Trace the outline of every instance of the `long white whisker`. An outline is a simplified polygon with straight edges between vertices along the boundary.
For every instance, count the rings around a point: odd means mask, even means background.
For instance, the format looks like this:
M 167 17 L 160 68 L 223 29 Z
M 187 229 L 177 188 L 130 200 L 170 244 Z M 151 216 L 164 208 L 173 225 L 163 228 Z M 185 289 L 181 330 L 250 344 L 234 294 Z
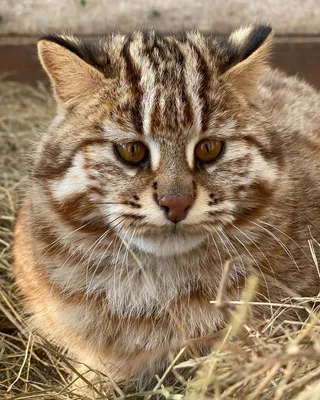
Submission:
M 270 294 L 268 284 L 265 275 L 261 269 L 259 264 L 255 257 L 252 254 L 245 244 L 235 235 L 234 237 L 244 248 L 250 257 L 254 262 L 263 278 L 267 291 L 267 298 L 270 302 Z
M 86 251 L 82 256 L 78 262 L 73 268 L 69 276 L 69 278 L 67 282 L 65 283 L 65 287 L 66 289 L 69 285 L 72 277 L 76 269 L 86 256 L 99 240 L 101 240 L 109 233 L 112 228 L 110 228 L 106 231 L 95 240 L 94 242 Z M 64 266 L 65 266 L 67 261 L 65 261 L 61 267 L 59 272 L 58 275 L 59 277 L 60 272 Z M 121 217 L 120 215 L 119 217 L 118 217 L 111 222 L 113 222 Z M 67 260 L 70 258 L 69 256 Z
M 234 250 L 236 253 L 237 257 L 239 260 L 241 264 L 242 268 L 244 272 L 244 276 L 245 282 L 246 284 L 246 269 L 244 263 L 240 254 L 238 250 L 228 237 L 223 231 L 220 231 L 220 232 L 228 242 Z M 238 293 L 238 297 L 240 297 L 240 291 L 239 278 L 237 273 L 236 272 L 237 287 Z
M 220 241 L 226 250 L 229 256 L 229 260 L 232 261 L 233 261 L 235 257 L 232 255 L 231 254 L 229 249 L 222 237 L 220 235 L 217 229 L 212 225 L 211 226 L 217 236 L 219 237 Z M 237 287 L 239 293 L 239 281 L 237 273 L 236 275 Z M 223 272 L 224 266 L 224 265 L 221 259 L 221 269 Z M 239 254 L 238 252 L 239 257 L 240 257 L 240 261 L 242 262 L 241 258 Z M 222 234 L 222 231 L 219 232 Z M 229 242 L 230 244 L 230 241 Z M 234 246 L 233 247 L 234 249 Z
M 303 253 L 309 260 L 309 261 L 313 261 L 312 260 L 310 257 L 298 243 L 292 238 L 284 232 L 274 225 L 273 225 L 261 220 L 256 220 L 265 225 L 267 225 L 276 230 L 282 234 L 294 243 Z
M 289 257 L 290 259 L 294 264 L 300 273 L 300 268 L 296 262 L 296 261 L 292 254 L 286 245 L 279 239 L 277 235 L 276 235 L 272 232 L 266 228 L 254 221 L 241 217 L 245 220 L 257 227 L 261 229 L 273 238 L 281 247 Z

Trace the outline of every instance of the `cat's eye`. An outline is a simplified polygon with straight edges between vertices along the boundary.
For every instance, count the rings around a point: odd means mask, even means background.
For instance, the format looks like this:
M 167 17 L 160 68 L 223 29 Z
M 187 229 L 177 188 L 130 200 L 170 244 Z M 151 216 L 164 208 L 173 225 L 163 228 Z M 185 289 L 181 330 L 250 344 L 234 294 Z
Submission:
M 216 139 L 205 139 L 201 141 L 200 141 L 195 148 L 195 156 L 200 162 L 204 162 L 204 163 L 213 161 L 217 159 L 218 157 L 222 155 L 225 146 L 224 141 Z
M 115 150 L 118 156 L 123 160 L 128 163 L 133 165 L 138 164 L 145 160 L 148 154 L 148 151 L 146 147 L 143 143 L 139 142 L 127 142 L 129 143 L 116 144 L 115 146 Z

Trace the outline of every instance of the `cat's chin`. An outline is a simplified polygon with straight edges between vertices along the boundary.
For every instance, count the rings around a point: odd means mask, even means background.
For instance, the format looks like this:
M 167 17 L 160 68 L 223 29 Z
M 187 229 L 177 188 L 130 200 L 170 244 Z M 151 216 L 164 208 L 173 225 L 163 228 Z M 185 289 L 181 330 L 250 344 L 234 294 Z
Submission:
M 173 235 L 155 236 L 136 236 L 131 240 L 130 247 L 159 257 L 168 257 L 181 254 L 190 252 L 200 246 L 206 240 L 206 236 L 202 234 L 179 235 L 171 234 Z

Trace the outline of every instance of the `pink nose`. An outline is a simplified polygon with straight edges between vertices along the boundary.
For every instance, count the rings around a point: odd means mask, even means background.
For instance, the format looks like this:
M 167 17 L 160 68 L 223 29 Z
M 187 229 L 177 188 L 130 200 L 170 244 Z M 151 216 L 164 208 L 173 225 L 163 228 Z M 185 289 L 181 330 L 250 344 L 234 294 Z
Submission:
M 188 212 L 190 208 L 194 201 L 193 197 L 189 195 L 167 195 L 162 197 L 158 201 L 159 205 L 165 210 L 167 218 L 171 221 L 178 222 L 186 218 Z

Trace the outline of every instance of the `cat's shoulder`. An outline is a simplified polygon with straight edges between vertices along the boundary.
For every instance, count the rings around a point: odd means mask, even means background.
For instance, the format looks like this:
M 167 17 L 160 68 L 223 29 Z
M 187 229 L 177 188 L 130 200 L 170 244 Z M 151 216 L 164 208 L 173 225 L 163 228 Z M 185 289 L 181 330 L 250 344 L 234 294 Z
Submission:
M 258 86 L 258 101 L 262 110 L 281 130 L 286 129 L 292 132 L 300 133 L 304 135 L 316 136 L 320 136 L 320 115 L 319 111 L 320 107 L 320 92 L 308 83 L 297 76 L 288 76 L 284 73 L 276 69 L 267 68 L 265 72 L 259 81 Z

